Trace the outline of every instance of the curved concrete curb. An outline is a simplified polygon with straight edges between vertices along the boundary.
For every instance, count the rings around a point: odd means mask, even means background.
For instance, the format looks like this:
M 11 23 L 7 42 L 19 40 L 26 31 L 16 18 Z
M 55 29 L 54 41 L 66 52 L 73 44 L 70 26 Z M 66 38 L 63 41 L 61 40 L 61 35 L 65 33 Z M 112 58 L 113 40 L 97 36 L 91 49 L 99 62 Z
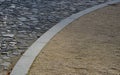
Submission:
M 36 41 L 34 42 L 32 46 L 28 48 L 28 49 L 23 55 L 17 63 L 13 69 L 10 75 L 27 75 L 27 71 L 28 72 L 30 67 L 32 64 L 34 60 L 42 49 L 49 41 L 53 36 L 54 36 L 66 26 L 75 20 L 84 15 L 93 11 L 97 9 L 102 8 L 108 5 L 109 4 L 120 2 L 120 0 L 114 0 L 116 1 L 112 1 L 102 4 L 89 8 L 76 14 L 74 14 L 71 16 L 63 20 L 59 23 L 54 26 L 44 34 Z

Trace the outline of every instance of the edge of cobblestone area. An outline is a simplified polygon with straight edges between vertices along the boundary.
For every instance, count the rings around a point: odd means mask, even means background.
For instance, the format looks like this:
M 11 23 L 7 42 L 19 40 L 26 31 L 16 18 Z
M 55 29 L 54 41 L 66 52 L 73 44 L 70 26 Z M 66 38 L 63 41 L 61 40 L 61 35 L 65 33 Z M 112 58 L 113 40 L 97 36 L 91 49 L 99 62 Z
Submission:
M 93 11 L 104 7 L 110 5 L 108 4 L 112 4 L 120 2 L 120 0 L 113 0 L 115 1 L 111 1 L 98 5 L 94 6 L 85 10 L 81 11 L 76 14 L 74 14 L 58 23 L 50 29 L 45 33 L 31 45 L 28 49 L 22 56 L 18 61 L 14 67 L 10 75 L 27 75 L 28 72 L 33 62 L 40 52 L 45 45 L 49 42 L 52 37 L 53 37 L 66 26 L 70 24 L 70 23 L 74 21 L 80 17 Z

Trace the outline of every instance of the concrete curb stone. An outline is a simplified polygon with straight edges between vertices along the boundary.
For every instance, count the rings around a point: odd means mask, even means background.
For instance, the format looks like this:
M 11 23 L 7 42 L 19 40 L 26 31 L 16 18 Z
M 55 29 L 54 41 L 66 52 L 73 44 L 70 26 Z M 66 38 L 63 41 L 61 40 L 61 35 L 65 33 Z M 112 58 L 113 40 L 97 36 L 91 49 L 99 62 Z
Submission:
M 31 47 L 28 48 L 28 49 L 18 61 L 12 71 L 10 75 L 27 75 L 28 72 L 30 67 L 35 59 L 42 49 L 50 40 L 53 36 L 54 36 L 66 26 L 75 20 L 82 16 L 91 12 L 100 8 L 102 8 L 109 5 L 110 4 L 112 4 L 120 2 L 120 0 L 115 0 L 113 1 L 109 1 L 109 2 L 98 5 L 95 6 L 79 12 L 79 13 L 71 15 L 71 16 L 63 20 L 54 26 L 45 33 L 37 40 L 33 43 Z

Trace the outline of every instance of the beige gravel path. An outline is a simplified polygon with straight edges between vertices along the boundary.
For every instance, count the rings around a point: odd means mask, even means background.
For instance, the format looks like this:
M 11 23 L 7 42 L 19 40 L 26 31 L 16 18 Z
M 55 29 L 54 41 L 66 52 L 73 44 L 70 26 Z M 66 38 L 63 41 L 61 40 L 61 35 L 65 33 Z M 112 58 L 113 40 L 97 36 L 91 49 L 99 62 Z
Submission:
M 95 11 L 82 17 L 70 24 L 70 25 L 66 27 L 53 38 L 44 48 L 40 53 L 32 65 L 28 75 L 120 75 L 120 4 L 116 5 L 114 5 L 103 8 Z

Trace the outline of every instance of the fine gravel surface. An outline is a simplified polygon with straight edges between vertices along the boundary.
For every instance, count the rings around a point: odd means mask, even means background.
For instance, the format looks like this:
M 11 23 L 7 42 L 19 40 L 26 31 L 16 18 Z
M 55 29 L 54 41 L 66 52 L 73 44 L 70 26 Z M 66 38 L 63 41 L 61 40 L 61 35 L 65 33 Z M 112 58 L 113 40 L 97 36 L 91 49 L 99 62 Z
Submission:
M 120 75 L 120 9 L 120 4 L 114 4 L 95 11 L 91 13 L 81 17 L 77 20 L 72 23 L 68 26 L 66 27 L 53 38 L 43 49 L 35 60 L 29 71 L 29 74 L 27 75 Z

